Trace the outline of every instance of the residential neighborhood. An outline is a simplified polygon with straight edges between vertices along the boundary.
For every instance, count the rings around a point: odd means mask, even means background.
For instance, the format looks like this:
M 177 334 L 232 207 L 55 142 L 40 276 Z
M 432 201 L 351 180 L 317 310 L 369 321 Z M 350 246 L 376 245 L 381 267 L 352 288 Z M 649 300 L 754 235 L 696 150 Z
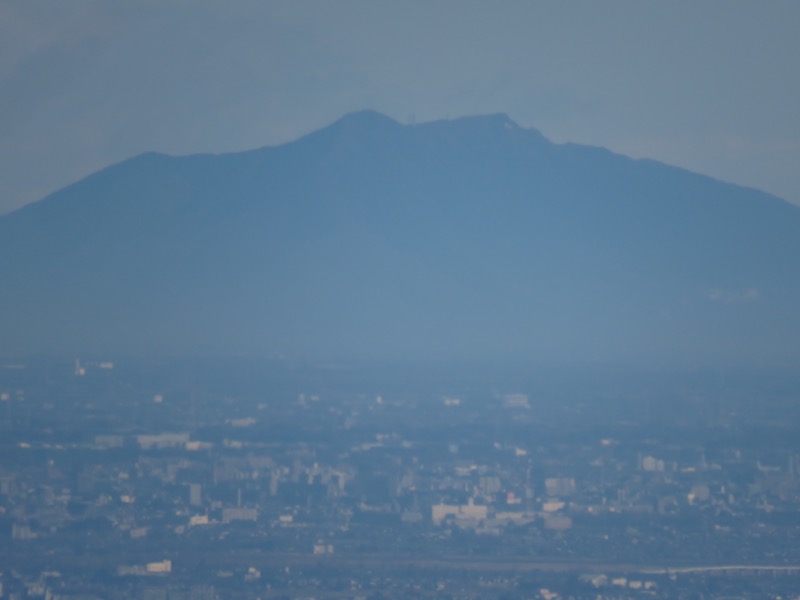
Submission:
M 651 373 L 635 379 L 599 369 L 559 373 L 534 368 L 491 371 L 362 365 L 295 365 L 280 361 L 78 361 L 74 364 L 42 360 L 3 364 L 0 378 L 0 599 L 167 598 L 427 598 L 691 598 L 698 581 L 724 598 L 750 586 L 787 599 L 800 582 L 798 406 L 777 374 L 711 373 Z

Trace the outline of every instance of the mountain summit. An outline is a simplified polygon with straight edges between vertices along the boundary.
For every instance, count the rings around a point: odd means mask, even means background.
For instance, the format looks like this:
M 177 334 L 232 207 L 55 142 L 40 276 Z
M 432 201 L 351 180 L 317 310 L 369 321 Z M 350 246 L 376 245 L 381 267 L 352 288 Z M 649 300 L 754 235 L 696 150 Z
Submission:
M 800 357 L 800 283 L 795 262 L 800 255 L 800 209 L 771 196 L 647 160 L 633 160 L 601 148 L 556 144 L 500 114 L 404 126 L 372 110 L 349 115 L 292 143 L 234 154 L 175 157 L 148 153 L 110 167 L 0 219 L 0 353 L 250 354 L 337 358 L 348 357 L 565 360 L 743 362 L 794 364 Z

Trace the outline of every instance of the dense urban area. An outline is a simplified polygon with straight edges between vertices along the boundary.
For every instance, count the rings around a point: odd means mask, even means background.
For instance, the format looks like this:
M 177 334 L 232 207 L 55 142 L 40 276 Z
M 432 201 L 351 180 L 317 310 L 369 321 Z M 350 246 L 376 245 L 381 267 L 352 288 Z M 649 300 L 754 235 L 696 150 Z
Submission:
M 7 359 L 0 369 L 0 598 L 189 600 L 295 598 L 540 598 L 544 599 L 683 598 L 800 598 L 800 377 L 779 371 L 730 369 L 626 369 L 611 366 L 549 367 L 520 365 L 308 364 L 276 359 L 132 360 Z

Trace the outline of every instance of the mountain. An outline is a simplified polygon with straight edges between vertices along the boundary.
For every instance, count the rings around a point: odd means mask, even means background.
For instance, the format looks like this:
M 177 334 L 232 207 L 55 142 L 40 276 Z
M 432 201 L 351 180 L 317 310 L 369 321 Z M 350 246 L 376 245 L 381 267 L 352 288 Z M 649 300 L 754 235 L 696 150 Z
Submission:
M 350 114 L 329 126 L 285 145 L 232 154 L 176 157 L 150 153 L 116 164 L 0 219 L 0 354 L 248 354 L 330 358 L 519 359 L 543 361 L 684 361 L 713 364 L 796 364 L 800 357 L 800 209 L 777 198 L 652 161 L 631 159 L 600 148 L 552 143 L 535 130 L 522 128 L 502 114 L 404 126 L 373 111 Z

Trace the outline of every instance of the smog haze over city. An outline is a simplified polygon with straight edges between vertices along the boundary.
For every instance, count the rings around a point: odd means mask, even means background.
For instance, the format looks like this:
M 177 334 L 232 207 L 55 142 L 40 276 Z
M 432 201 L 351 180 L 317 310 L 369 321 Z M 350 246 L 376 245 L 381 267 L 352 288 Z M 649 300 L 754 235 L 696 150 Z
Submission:
M 356 598 L 540 598 L 545 600 L 635 598 L 800 598 L 800 112 L 800 5 L 793 2 L 535 2 L 197 1 L 5 0 L 0 9 L 0 600 Z

